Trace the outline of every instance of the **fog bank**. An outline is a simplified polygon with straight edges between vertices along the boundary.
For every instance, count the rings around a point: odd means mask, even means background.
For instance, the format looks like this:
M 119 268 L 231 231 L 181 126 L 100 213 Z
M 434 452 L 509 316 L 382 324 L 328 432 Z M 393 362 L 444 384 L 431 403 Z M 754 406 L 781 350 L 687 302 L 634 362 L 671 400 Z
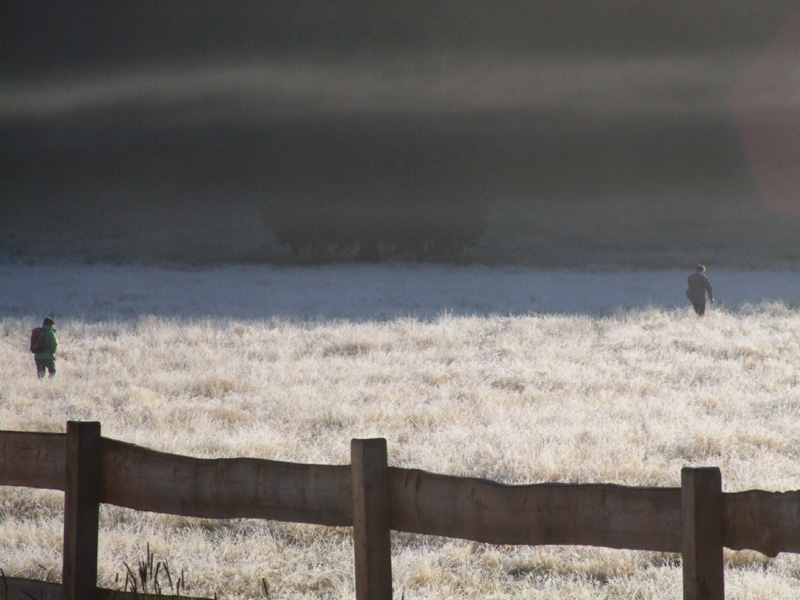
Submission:
M 266 266 L 230 267 L 189 270 L 149 267 L 0 265 L 0 316 L 40 318 L 48 313 L 58 319 L 127 320 L 149 315 L 188 318 L 268 319 L 272 318 L 365 320 L 404 317 L 431 319 L 445 313 L 462 315 L 584 314 L 596 316 L 651 306 L 692 311 L 684 296 L 687 272 L 681 270 L 597 272 L 569 270 L 550 271 L 508 267 L 497 268 L 394 264 L 385 266 L 351 265 L 310 268 L 282 268 Z M 779 301 L 791 307 L 800 305 L 800 280 L 795 273 L 708 269 L 708 274 L 714 286 L 717 303 L 712 310 L 740 308 L 745 305 Z

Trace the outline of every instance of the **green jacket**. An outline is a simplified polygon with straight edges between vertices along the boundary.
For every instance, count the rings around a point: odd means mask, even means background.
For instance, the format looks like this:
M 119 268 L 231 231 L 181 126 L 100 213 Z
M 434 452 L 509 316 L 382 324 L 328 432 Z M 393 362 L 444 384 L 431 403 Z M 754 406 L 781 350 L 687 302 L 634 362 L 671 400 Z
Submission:
M 43 352 L 37 353 L 34 356 L 35 359 L 42 360 L 56 360 L 55 354 L 56 354 L 58 343 L 56 335 L 56 331 L 53 327 L 45 326 L 45 343 L 47 350 Z

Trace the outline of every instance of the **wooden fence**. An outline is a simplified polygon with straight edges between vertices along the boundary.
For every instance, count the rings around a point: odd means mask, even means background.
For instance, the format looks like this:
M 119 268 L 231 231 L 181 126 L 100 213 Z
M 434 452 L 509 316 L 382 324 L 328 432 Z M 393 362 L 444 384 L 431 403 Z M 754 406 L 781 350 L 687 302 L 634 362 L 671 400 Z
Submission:
M 683 553 L 683 598 L 689 600 L 720 600 L 724 598 L 723 548 L 756 550 L 772 557 L 781 552 L 800 552 L 800 492 L 775 493 L 757 490 L 722 494 L 721 476 L 718 468 L 683 468 L 680 488 L 631 487 L 607 484 L 542 484 L 511 486 L 479 479 L 439 475 L 417 470 L 388 467 L 385 439 L 352 440 L 350 465 L 335 466 L 291 463 L 245 458 L 207 460 L 166 454 L 100 436 L 99 422 L 68 422 L 66 434 L 0 431 L 0 485 L 61 490 L 65 492 L 63 568 L 61 584 L 9 577 L 0 577 L 0 600 L 35 599 L 97 600 L 134 598 L 134 594 L 96 588 L 99 505 L 103 503 L 144 511 L 203 518 L 254 518 L 353 528 L 356 599 L 386 600 L 392 596 L 390 530 L 463 539 L 495 544 L 536 545 L 587 545 L 611 548 Z M 143 600 L 151 597 L 140 593 L 135 596 Z

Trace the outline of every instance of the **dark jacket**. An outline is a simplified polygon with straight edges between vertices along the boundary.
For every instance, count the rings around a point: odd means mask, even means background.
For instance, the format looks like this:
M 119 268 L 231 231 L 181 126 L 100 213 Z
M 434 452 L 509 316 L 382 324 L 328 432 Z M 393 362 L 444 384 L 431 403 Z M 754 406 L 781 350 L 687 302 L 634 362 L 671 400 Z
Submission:
M 708 294 L 708 299 L 713 301 L 713 292 L 711 284 L 707 276 L 699 271 L 688 276 L 688 285 L 687 296 L 691 302 L 697 304 L 706 302 L 706 291 Z
M 45 332 L 45 336 L 44 341 L 46 349 L 45 351 L 35 354 L 34 358 L 38 360 L 55 360 L 55 356 L 57 349 L 58 343 L 56 335 L 56 329 L 49 326 L 44 326 Z

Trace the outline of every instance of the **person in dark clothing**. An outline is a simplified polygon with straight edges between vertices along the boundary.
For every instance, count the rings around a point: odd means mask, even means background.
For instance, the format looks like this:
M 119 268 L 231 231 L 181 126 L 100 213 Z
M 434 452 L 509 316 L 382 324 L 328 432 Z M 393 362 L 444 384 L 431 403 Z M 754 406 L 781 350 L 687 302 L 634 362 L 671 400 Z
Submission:
M 688 276 L 688 288 L 686 291 L 686 296 L 692 304 L 698 316 L 702 316 L 705 314 L 706 302 L 706 293 L 708 296 L 708 300 L 712 303 L 714 303 L 712 286 L 708 278 L 705 274 L 705 267 L 702 265 L 697 265 L 695 272 Z
M 45 371 L 49 371 L 49 376 L 53 377 L 56 372 L 55 355 L 57 350 L 58 342 L 56 336 L 55 322 L 52 318 L 48 317 L 43 320 L 42 328 L 45 330 L 44 335 L 44 350 L 35 354 L 34 357 L 38 378 L 44 377 Z

